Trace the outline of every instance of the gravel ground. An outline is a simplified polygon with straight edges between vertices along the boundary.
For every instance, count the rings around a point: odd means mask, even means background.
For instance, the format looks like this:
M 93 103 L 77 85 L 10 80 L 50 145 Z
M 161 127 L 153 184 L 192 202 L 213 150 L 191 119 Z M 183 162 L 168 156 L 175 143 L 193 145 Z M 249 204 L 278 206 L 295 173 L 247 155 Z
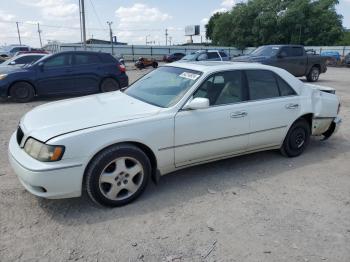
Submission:
M 263 152 L 190 168 L 162 178 L 158 187 L 151 183 L 143 196 L 137 201 L 125 207 L 113 209 L 96 208 L 83 198 L 60 200 L 47 200 L 38 198 L 25 191 L 10 168 L 7 158 L 7 146 L 11 133 L 15 130 L 21 116 L 32 108 L 52 100 L 40 100 L 27 104 L 16 104 L 8 102 L 0 102 L 0 261 L 209 261 L 341 261 L 350 262 L 350 139 L 347 135 L 350 131 L 350 70 L 345 68 L 329 68 L 328 72 L 321 76 L 319 84 L 335 87 L 342 100 L 343 125 L 339 132 L 327 142 L 313 139 L 307 151 L 300 157 L 292 159 L 285 158 L 276 152 Z M 144 73 L 132 70 L 128 72 L 132 82 Z

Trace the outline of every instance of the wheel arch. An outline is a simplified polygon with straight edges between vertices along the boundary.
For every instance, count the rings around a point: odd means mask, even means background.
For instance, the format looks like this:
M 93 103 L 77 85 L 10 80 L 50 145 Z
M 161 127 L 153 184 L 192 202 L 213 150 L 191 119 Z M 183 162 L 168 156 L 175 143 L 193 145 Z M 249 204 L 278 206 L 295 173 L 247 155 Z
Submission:
M 24 82 L 29 84 L 33 87 L 34 91 L 34 95 L 37 95 L 37 90 L 35 85 L 32 81 L 26 80 L 16 80 L 12 82 L 9 86 L 7 91 L 7 95 L 10 96 L 10 91 L 13 86 L 17 83 Z
M 85 168 L 82 182 L 83 187 L 85 185 L 86 173 L 92 160 L 99 155 L 102 151 L 106 150 L 111 147 L 124 144 L 125 145 L 132 145 L 137 147 L 144 152 L 149 159 L 150 161 L 152 170 L 151 171 L 151 177 L 153 181 L 153 182 L 157 183 L 159 179 L 159 173 L 157 167 L 157 159 L 152 149 L 148 146 L 140 142 L 132 141 L 122 141 L 124 142 L 120 142 L 109 145 L 101 149 L 94 154 L 89 160 Z

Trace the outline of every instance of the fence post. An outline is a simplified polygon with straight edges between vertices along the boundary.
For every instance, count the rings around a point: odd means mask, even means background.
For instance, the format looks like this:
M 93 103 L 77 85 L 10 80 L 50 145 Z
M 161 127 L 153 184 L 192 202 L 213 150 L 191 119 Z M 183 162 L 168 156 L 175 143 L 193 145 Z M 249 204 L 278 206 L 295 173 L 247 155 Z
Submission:
M 134 62 L 135 61 L 134 58 L 134 45 L 132 45 L 132 61 Z
M 153 60 L 153 50 L 151 45 L 150 49 L 151 53 L 151 57 Z
M 344 58 L 345 54 L 345 46 L 343 46 L 343 55 L 342 55 Z

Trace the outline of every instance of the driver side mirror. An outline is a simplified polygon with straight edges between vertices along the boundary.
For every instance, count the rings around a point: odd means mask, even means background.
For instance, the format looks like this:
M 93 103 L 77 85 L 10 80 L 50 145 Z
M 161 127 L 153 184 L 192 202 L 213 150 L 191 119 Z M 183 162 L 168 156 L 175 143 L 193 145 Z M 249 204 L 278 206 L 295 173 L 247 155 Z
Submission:
M 188 110 L 195 110 L 209 108 L 210 103 L 208 98 L 203 98 L 197 97 L 187 102 L 183 109 Z

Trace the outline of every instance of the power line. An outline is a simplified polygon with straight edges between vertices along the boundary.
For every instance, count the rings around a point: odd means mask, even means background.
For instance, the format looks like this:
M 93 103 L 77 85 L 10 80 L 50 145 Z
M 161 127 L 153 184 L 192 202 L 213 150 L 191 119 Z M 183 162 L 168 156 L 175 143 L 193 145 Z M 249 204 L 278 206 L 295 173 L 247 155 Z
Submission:
M 102 23 L 98 15 L 92 0 L 89 0 L 91 5 L 93 9 L 93 11 L 101 27 L 102 29 L 103 27 Z

